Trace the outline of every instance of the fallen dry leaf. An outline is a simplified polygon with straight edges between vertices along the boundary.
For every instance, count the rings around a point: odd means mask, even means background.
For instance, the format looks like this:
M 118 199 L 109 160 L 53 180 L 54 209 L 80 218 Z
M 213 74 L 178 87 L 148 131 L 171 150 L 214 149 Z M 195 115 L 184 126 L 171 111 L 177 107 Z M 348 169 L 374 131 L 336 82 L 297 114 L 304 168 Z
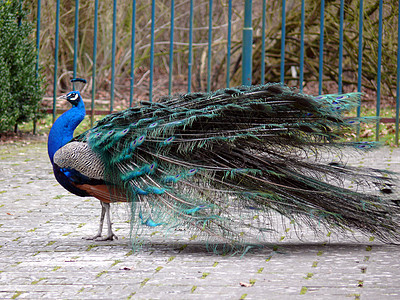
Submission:
M 253 286 L 253 284 L 244 282 L 240 282 L 239 284 L 244 287 L 249 287 Z

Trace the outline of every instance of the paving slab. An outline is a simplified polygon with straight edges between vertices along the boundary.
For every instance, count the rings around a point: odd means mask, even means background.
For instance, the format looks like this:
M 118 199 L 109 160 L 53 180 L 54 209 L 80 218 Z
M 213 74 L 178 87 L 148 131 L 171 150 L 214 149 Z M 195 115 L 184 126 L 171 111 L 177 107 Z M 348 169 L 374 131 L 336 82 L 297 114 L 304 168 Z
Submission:
M 178 230 L 165 236 L 155 228 L 146 229 L 143 234 L 145 242 L 138 251 L 132 252 L 130 240 L 129 212 L 125 204 L 112 204 L 113 227 L 120 240 L 101 242 L 81 239 L 96 232 L 100 213 L 99 201 L 92 198 L 81 198 L 68 193 L 55 180 L 47 157 L 46 144 L 38 140 L 0 145 L 0 299 L 298 299 L 400 299 L 400 246 L 383 244 L 367 237 L 347 237 L 335 236 L 316 238 L 313 232 L 303 229 L 301 241 L 293 231 L 282 231 L 270 238 L 266 247 L 249 252 L 244 255 L 222 256 L 208 252 L 203 241 L 192 237 L 190 232 Z M 384 148 L 349 159 L 350 164 L 381 168 L 400 172 L 400 148 Z

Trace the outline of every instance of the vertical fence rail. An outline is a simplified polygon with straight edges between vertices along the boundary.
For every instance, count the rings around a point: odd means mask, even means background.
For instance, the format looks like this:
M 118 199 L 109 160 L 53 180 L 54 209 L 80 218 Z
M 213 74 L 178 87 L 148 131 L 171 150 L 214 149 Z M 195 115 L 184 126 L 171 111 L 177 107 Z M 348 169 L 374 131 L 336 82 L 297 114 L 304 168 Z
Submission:
M 54 67 L 54 72 L 53 93 L 53 124 L 56 118 L 56 114 L 57 94 L 57 76 L 58 62 L 59 42 L 59 33 L 60 13 L 60 0 L 57 0 L 56 13 L 56 25 L 55 40 Z
M 322 95 L 323 81 L 323 59 L 324 39 L 324 20 L 325 16 L 324 15 L 325 5 L 325 1 L 321 0 L 320 17 L 320 29 L 319 48 L 319 72 L 318 83 L 319 81 L 318 88 L 318 93 Z
M 151 13 L 151 31 L 150 60 L 150 74 L 149 93 L 149 101 L 152 101 L 152 97 L 154 76 L 154 54 L 155 48 L 154 50 L 155 44 L 154 46 L 155 41 L 154 37 L 155 31 L 155 6 L 156 0 L 152 0 Z
M 260 83 L 263 84 L 265 83 L 265 44 L 266 24 L 266 0 L 263 0 L 262 17 L 262 36 L 261 55 L 261 78 Z
M 242 54 L 242 85 L 251 85 L 252 81 L 252 47 L 253 43 L 252 12 L 252 0 L 246 0 L 245 3 L 243 35 Z
M 132 107 L 133 103 L 134 85 L 134 76 L 135 56 L 135 38 L 136 18 L 136 0 L 132 0 L 132 7 L 131 34 L 131 50 L 130 71 L 130 90 L 129 103 L 129 107 Z
M 36 76 L 39 76 L 39 64 L 40 46 L 40 34 L 41 16 L 41 0 L 38 0 L 37 9 L 37 13 L 36 32 L 36 49 L 37 53 L 36 64 Z
M 189 26 L 189 45 L 188 64 L 188 93 L 192 92 L 191 91 L 191 84 L 192 70 L 193 50 L 193 5 L 193 1 L 195 0 L 190 0 L 190 7 Z
M 93 48 L 93 56 L 92 77 L 92 82 L 91 103 L 91 126 L 93 126 L 94 120 L 95 104 L 96 84 L 96 77 L 97 47 L 97 42 L 98 22 L 98 1 L 100 0 L 95 0 L 94 15 L 94 27 Z
M 231 42 L 232 22 L 232 0 L 229 0 L 228 5 L 228 23 L 227 42 L 227 58 L 226 77 L 226 87 L 230 87 L 230 73 L 231 53 Z
M 381 76 L 382 54 L 382 46 L 383 24 L 383 0 L 379 0 L 379 21 L 378 42 L 378 53 L 377 74 L 377 94 L 376 111 L 376 115 L 379 119 L 380 115 L 381 103 Z M 379 136 L 380 122 L 377 122 L 376 126 L 376 130 L 375 137 L 376 141 L 379 141 Z
M 169 81 L 168 90 L 168 94 L 171 95 L 172 93 L 173 66 L 174 50 L 174 7 L 175 5 L 174 0 L 171 0 L 171 6 L 170 31 L 170 35 L 169 62 L 169 78 L 168 83 Z
M 73 78 L 76 78 L 77 76 L 77 64 L 78 44 L 78 37 L 79 17 L 79 0 L 75 0 L 75 15 L 74 34 L 74 49 L 73 68 Z M 73 90 L 75 90 L 75 83 L 73 83 Z
M 342 82 L 343 62 L 343 38 L 344 32 L 343 34 L 344 20 L 344 0 L 340 0 L 340 15 L 339 34 L 339 64 L 338 69 L 339 67 L 338 74 L 338 93 L 342 93 L 343 88 L 342 86 Z
M 300 92 L 304 91 L 303 90 L 304 72 L 304 41 L 305 21 L 305 0 L 302 0 L 301 7 L 301 28 L 300 47 L 300 71 L 299 82 Z
M 286 33 L 285 29 L 286 25 L 286 0 L 282 0 L 282 19 L 281 28 L 282 26 L 281 33 L 281 52 L 280 71 L 280 82 L 283 83 L 284 83 L 285 70 L 285 61 L 284 63 L 285 55 L 285 37 Z
M 358 70 L 357 91 L 361 93 L 362 85 L 362 57 L 363 53 L 362 49 L 363 45 L 363 0 L 360 0 L 359 15 L 359 25 L 358 32 L 359 30 L 358 39 Z M 359 117 L 360 115 L 360 106 L 359 104 L 357 116 Z
M 212 48 L 212 24 L 213 4 L 213 0 L 209 0 L 209 14 L 208 33 L 208 52 L 207 71 L 207 92 L 210 92 L 211 88 L 211 68 Z
M 21 26 L 22 18 L 20 13 L 18 17 L 17 16 L 18 20 L 18 26 Z M 22 0 L 19 0 L 19 9 L 21 13 L 22 5 Z
M 359 25 L 358 46 L 358 72 L 357 87 L 357 91 L 361 93 L 362 87 L 362 57 L 363 51 L 362 53 L 363 37 L 363 0 L 360 0 L 359 6 Z M 361 98 L 357 108 L 357 117 L 361 117 Z M 358 142 L 360 135 L 360 127 L 358 124 L 357 129 L 356 137 Z
M 396 146 L 399 146 L 399 125 L 400 105 L 400 5 L 399 3 L 398 23 L 398 33 L 397 40 L 398 44 L 397 51 L 397 82 L 396 89 L 396 112 L 395 131 L 395 142 Z
M 39 65 L 40 45 L 40 33 L 41 13 L 41 0 L 38 0 L 37 7 L 37 11 L 36 30 L 36 76 L 37 78 L 39 75 Z M 33 133 L 35 136 L 37 129 L 37 122 L 36 117 L 33 121 Z
M 113 0 L 113 17 L 112 24 L 113 22 L 112 29 L 112 53 L 111 74 L 111 78 L 110 105 L 110 113 L 112 113 L 113 112 L 115 87 L 115 66 L 116 46 L 116 27 L 117 7 L 117 0 Z

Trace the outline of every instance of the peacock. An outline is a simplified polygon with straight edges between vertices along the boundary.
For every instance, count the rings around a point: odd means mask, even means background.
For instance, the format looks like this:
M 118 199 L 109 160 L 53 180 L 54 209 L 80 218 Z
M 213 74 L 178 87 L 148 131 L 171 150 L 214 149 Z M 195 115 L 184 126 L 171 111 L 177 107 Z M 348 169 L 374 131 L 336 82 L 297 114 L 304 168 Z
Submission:
M 359 104 L 361 93 L 337 94 L 310 96 L 280 83 L 269 83 L 263 85 L 243 86 L 222 89 L 209 93 L 190 93 L 163 97 L 155 102 L 142 101 L 141 105 L 108 115 L 86 132 L 73 138 L 74 130 L 85 117 L 85 106 L 79 91 L 73 91 L 61 97 L 73 106 L 58 118 L 52 127 L 48 139 L 48 152 L 56 180 L 71 193 L 82 197 L 91 196 L 99 199 L 102 207 L 98 232 L 90 239 L 111 240 L 118 238 L 112 230 L 110 215 L 110 202 L 128 202 L 131 209 L 131 234 L 140 236 L 140 228 L 159 227 L 166 231 L 182 227 L 208 237 L 213 244 L 222 244 L 233 249 L 261 243 L 266 235 L 274 231 L 270 219 L 279 214 L 298 224 L 304 224 L 318 232 L 324 227 L 330 231 L 349 232 L 357 231 L 368 235 L 372 234 L 385 242 L 399 241 L 399 208 L 393 199 L 394 177 L 389 171 L 345 165 L 341 157 L 352 150 L 368 150 L 376 145 L 372 142 L 346 142 L 343 137 L 352 131 L 351 126 L 367 120 L 362 118 L 346 118 L 343 114 Z M 101 237 L 105 216 L 107 220 L 107 236 Z

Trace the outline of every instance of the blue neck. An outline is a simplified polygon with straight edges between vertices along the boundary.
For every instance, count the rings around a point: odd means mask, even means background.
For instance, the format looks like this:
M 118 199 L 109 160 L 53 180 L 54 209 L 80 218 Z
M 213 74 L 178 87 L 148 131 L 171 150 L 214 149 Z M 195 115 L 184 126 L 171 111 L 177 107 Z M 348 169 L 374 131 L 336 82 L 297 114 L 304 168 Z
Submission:
M 66 144 L 73 138 L 73 134 L 75 129 L 81 123 L 85 116 L 85 108 L 82 99 L 78 104 L 67 111 L 60 116 L 53 125 L 50 131 L 48 139 L 48 154 L 52 164 L 53 164 L 53 157 L 56 151 L 62 147 Z

